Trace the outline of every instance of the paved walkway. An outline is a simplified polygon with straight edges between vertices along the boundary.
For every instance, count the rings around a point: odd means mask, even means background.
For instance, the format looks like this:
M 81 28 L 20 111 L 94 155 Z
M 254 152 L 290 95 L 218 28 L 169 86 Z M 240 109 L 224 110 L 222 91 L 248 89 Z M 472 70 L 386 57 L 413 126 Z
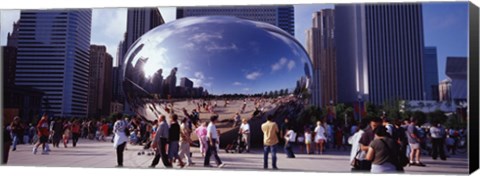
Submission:
M 81 140 L 76 148 L 53 148 L 49 155 L 41 155 L 39 151 L 36 155 L 32 155 L 32 145 L 21 145 L 17 146 L 17 151 L 11 152 L 8 165 L 13 166 L 46 166 L 69 167 L 80 167 L 111 168 L 116 165 L 116 161 L 115 152 L 111 143 L 86 140 Z M 312 171 L 317 172 L 350 172 L 349 159 L 349 151 L 328 151 L 321 155 L 313 155 L 297 154 L 297 158 L 293 159 L 289 159 L 283 154 L 283 149 L 278 148 L 282 152 L 277 154 L 279 171 L 304 171 L 308 172 Z M 421 174 L 430 173 L 453 174 L 467 174 L 468 170 L 468 161 L 467 156 L 465 153 L 462 157 L 458 155 L 449 157 L 447 161 L 435 160 L 424 156 L 423 161 L 428 167 L 405 167 L 406 173 L 414 173 Z M 261 150 L 255 150 L 250 153 L 235 154 L 227 153 L 220 151 L 220 157 L 226 165 L 222 170 L 263 170 L 263 154 Z M 128 168 L 147 168 L 153 158 L 152 156 L 143 155 L 139 156 L 136 154 L 141 150 L 142 146 L 136 146 L 128 145 L 125 154 L 124 165 Z M 203 160 L 196 147 L 192 147 L 194 165 L 184 169 L 203 169 Z M 160 165 L 156 168 L 164 168 Z M 211 169 L 219 170 L 216 167 Z M 214 162 L 212 159 L 212 166 Z

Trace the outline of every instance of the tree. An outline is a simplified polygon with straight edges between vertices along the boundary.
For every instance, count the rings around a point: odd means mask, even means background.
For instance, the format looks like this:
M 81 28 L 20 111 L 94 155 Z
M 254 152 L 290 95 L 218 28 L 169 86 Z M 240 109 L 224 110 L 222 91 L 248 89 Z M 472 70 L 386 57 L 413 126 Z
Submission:
M 427 121 L 427 117 L 425 113 L 421 111 L 415 111 L 413 114 L 413 115 L 417 120 L 417 125 L 421 126 L 423 124 Z
M 297 120 L 297 124 L 301 126 L 299 127 L 302 127 L 306 125 L 313 125 L 317 123 L 315 122 L 319 120 L 323 120 L 322 117 L 322 111 L 319 107 L 312 105 L 309 106 L 304 108 L 303 109 L 299 114 Z
M 448 119 L 444 112 L 439 110 L 436 110 L 436 111 L 429 113 L 428 112 L 427 119 L 428 121 L 432 123 L 434 122 L 443 124 L 444 123 L 448 120 Z

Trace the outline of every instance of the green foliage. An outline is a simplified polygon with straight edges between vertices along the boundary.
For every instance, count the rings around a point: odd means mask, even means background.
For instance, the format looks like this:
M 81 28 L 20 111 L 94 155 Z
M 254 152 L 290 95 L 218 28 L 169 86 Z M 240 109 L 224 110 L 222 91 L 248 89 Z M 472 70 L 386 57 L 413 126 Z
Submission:
M 413 115 L 417 120 L 417 125 L 421 126 L 423 124 L 427 121 L 427 116 L 424 112 L 420 111 L 415 111 L 414 113 L 413 111 Z
M 443 124 L 448 120 L 448 118 L 445 114 L 445 113 L 439 110 L 435 111 L 430 113 L 428 113 L 427 118 L 428 121 L 433 123 L 434 122 L 440 123 Z
M 309 124 L 314 124 L 323 117 L 322 115 L 322 111 L 319 107 L 312 105 L 309 106 L 304 108 L 300 113 L 297 119 L 297 124 L 301 126 L 303 126 Z

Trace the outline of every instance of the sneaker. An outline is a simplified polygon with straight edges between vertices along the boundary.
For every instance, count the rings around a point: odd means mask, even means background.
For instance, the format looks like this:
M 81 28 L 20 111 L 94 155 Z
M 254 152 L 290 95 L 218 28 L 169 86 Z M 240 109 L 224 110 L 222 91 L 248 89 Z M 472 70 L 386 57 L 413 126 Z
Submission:
M 416 162 L 415 164 L 416 166 L 425 167 L 426 165 L 420 162 Z
M 32 152 L 35 156 L 37 152 L 37 149 L 35 147 Z
M 222 168 L 226 165 L 223 163 L 219 165 L 218 164 L 218 168 Z
M 16 148 L 13 148 L 12 151 L 16 151 Z
M 44 155 L 48 155 L 49 153 L 45 151 L 44 151 L 40 154 Z
M 117 165 L 114 167 L 118 168 L 122 168 L 124 166 L 122 165 Z
M 214 167 L 210 165 L 205 165 L 203 166 L 209 168 Z

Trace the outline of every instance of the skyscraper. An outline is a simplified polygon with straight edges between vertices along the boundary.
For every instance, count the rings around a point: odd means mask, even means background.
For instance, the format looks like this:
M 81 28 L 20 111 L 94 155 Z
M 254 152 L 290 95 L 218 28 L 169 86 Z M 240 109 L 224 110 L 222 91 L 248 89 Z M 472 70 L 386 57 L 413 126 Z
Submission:
M 91 21 L 92 13 L 90 9 L 83 9 L 81 10 L 23 10 L 20 15 L 18 39 L 18 47 L 15 84 L 23 86 L 31 86 L 44 92 L 42 104 L 43 108 L 52 115 L 59 117 L 85 117 L 87 114 L 88 90 L 89 80 L 89 64 Z
M 105 46 L 91 45 L 90 48 L 90 72 L 89 101 L 88 105 L 89 113 L 89 117 L 109 116 L 110 111 L 112 92 L 112 56 L 107 53 Z
M 447 76 L 451 80 L 451 84 L 449 88 L 451 97 L 449 97 L 457 103 L 460 101 L 466 101 L 467 99 L 467 84 L 468 86 L 467 79 L 468 59 L 465 57 L 447 57 L 446 67 L 446 71 L 445 72 Z
M 439 86 L 438 85 L 439 79 L 438 81 L 438 76 L 437 55 L 437 51 L 436 47 L 425 47 L 424 52 L 424 63 L 423 67 L 424 75 L 424 99 L 429 100 L 438 100 L 439 93 L 438 90 Z
M 422 13 L 422 5 L 413 3 L 411 4 L 389 4 L 335 5 L 335 40 L 337 48 L 337 63 L 345 63 L 337 65 L 337 76 L 339 103 L 356 102 L 358 97 L 367 100 L 373 104 L 380 105 L 387 102 L 392 103 L 398 100 L 422 100 L 424 87 L 423 80 L 423 46 L 424 48 Z
M 181 77 L 180 86 L 182 87 L 189 88 L 193 88 L 193 82 L 189 79 L 185 77 L 183 77 L 182 79 Z
M 233 6 L 211 7 L 177 7 L 177 20 L 184 17 L 197 16 L 208 16 L 215 15 L 230 16 L 268 23 L 276 26 L 282 29 L 293 36 L 294 36 L 294 7 L 291 5 L 286 5 L 284 6 Z
M 119 42 L 119 47 L 117 51 L 117 60 L 118 68 L 116 74 L 118 74 L 117 79 L 113 81 L 114 83 L 114 99 L 123 102 L 123 91 L 121 88 L 122 84 L 121 81 L 123 80 L 122 71 L 123 67 L 125 67 L 124 62 L 125 62 L 124 57 L 128 51 L 129 47 L 139 38 L 144 34 L 150 30 L 162 24 L 164 24 L 164 20 L 158 8 L 129 8 L 127 14 L 127 23 L 126 32 L 124 35 L 124 40 Z
M 313 100 L 313 104 L 320 106 L 328 105 L 330 101 L 337 102 L 337 93 L 336 62 L 334 31 L 335 27 L 334 18 L 334 9 L 326 9 L 314 13 L 312 19 L 312 28 L 307 30 L 307 51 L 313 64 L 314 69 L 312 94 Z
M 144 34 L 150 30 L 160 25 L 165 23 L 163 18 L 158 8 L 129 8 L 127 14 L 127 25 L 125 37 L 125 41 L 122 41 L 124 46 L 123 49 L 122 56 L 125 56 L 128 50 L 133 43 Z M 125 62 L 123 57 L 120 59 L 121 63 Z

